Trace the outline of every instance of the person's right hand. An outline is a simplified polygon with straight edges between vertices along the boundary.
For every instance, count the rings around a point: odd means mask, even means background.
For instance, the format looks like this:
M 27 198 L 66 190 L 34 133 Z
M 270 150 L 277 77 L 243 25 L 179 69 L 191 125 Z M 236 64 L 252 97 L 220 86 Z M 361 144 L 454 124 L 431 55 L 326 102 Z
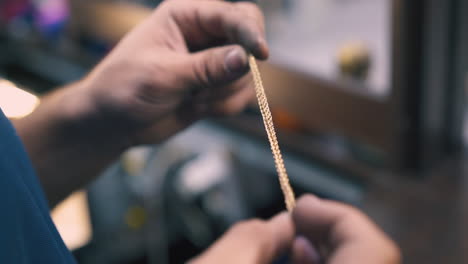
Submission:
M 401 260 L 399 249 L 369 218 L 355 208 L 336 202 L 319 199 L 311 195 L 306 195 L 299 200 L 292 214 L 297 234 L 300 236 L 294 242 L 292 249 L 292 259 L 294 264 L 316 264 L 320 263 L 335 264 L 399 264 Z
M 69 101 L 75 101 L 75 107 L 71 111 L 72 121 L 77 120 L 86 130 L 93 131 L 93 140 L 104 142 L 111 141 L 109 135 L 115 136 L 111 144 L 126 143 L 126 147 L 135 145 L 159 143 L 200 119 L 212 116 L 221 116 L 239 113 L 254 97 L 253 83 L 249 75 L 248 54 L 252 54 L 258 59 L 265 60 L 268 56 L 268 48 L 265 38 L 264 21 L 262 12 L 255 4 L 248 2 L 231 3 L 223 1 L 201 0 L 174 0 L 164 2 L 144 21 L 130 32 L 113 50 L 79 85 L 83 88 L 70 92 Z M 98 134 L 105 136 L 97 139 Z

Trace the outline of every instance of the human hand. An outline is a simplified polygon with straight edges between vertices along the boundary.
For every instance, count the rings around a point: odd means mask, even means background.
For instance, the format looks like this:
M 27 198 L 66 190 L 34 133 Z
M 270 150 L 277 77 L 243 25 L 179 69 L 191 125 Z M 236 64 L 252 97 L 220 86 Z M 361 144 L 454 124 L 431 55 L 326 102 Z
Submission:
M 400 264 L 400 252 L 394 243 L 374 224 L 363 214 L 355 208 L 336 202 L 318 199 L 310 194 L 299 199 L 297 205 L 292 214 L 283 213 L 266 222 L 255 220 L 248 221 L 237 225 L 232 228 L 216 243 L 203 254 L 189 264 L 234 263 L 259 264 L 270 264 L 279 256 L 286 253 L 290 254 L 290 263 L 299 264 L 316 264 L 320 263 L 335 264 Z
M 268 221 L 255 220 L 251 220 L 239 223 L 233 227 L 211 247 L 205 253 L 188 263 L 191 264 L 216 264 L 220 263 L 227 264 L 236 264 L 240 263 L 249 264 L 269 264 L 284 253 L 287 253 L 291 246 L 294 238 L 294 227 L 289 213 L 282 213 Z
M 109 55 L 81 84 L 78 106 L 78 120 L 92 120 L 99 124 L 99 129 L 111 128 L 113 136 L 120 133 L 133 145 L 144 143 L 156 143 L 170 136 L 204 116 L 232 114 L 242 110 L 252 97 L 254 92 L 250 81 L 247 52 L 251 53 L 259 59 L 267 59 L 268 50 L 264 35 L 263 15 L 257 6 L 251 3 L 231 3 L 213 0 L 173 0 L 163 2 L 152 15 L 126 36 Z M 92 124 L 83 122 L 88 129 L 93 128 Z
M 297 234 L 301 236 L 295 240 L 292 249 L 292 259 L 294 264 L 316 264 L 320 263 L 335 264 L 400 264 L 400 252 L 396 245 L 369 219 L 364 214 L 352 207 L 337 202 L 322 200 L 310 195 L 306 195 L 299 200 L 292 214 Z

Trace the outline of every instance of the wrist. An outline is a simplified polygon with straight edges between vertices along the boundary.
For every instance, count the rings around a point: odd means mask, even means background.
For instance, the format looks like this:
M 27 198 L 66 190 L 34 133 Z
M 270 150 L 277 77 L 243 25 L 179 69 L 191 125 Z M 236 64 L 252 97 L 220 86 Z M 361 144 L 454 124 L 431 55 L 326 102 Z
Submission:
M 128 121 L 123 118 L 119 118 L 119 114 L 106 111 L 99 99 L 90 83 L 84 79 L 59 91 L 56 97 L 58 108 L 56 119 L 60 127 L 58 131 L 70 140 L 74 141 L 78 144 L 90 145 L 95 151 L 108 153 L 117 155 L 126 149 L 132 146 L 134 141 L 132 135 L 132 130 L 133 126 Z
M 24 144 L 49 200 L 51 206 L 55 205 L 73 191 L 85 185 L 113 161 L 130 145 L 120 133 L 113 133 L 107 126 L 103 126 L 98 113 L 95 109 L 96 105 L 83 82 L 78 82 L 50 94 L 41 99 L 41 103 L 35 111 L 26 117 L 13 121 L 16 129 Z

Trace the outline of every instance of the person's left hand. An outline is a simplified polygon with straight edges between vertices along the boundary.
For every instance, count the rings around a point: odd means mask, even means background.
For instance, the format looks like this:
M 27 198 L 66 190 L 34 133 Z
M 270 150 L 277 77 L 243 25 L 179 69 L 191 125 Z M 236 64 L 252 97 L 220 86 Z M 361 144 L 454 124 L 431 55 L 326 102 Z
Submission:
M 291 217 L 288 213 L 282 213 L 267 221 L 257 220 L 249 220 L 235 225 L 217 242 L 201 255 L 188 263 L 191 264 L 216 264 L 220 263 L 227 264 L 236 264 L 240 263 L 249 264 L 271 264 L 275 259 L 288 252 L 293 243 L 295 232 Z
M 248 70 L 248 52 L 260 59 L 265 59 L 269 56 L 264 34 L 263 15 L 256 5 L 248 2 L 238 3 L 231 3 L 215 0 L 174 0 L 163 2 L 152 15 L 128 34 L 91 74 L 80 83 L 81 89 L 69 97 L 75 97 L 74 112 L 78 120 L 89 130 L 95 133 L 105 135 L 107 141 L 109 135 L 116 136 L 120 134 L 125 138 L 129 146 L 145 143 L 157 143 L 184 128 L 200 118 L 212 115 L 222 115 L 235 113 L 243 109 L 252 97 L 254 92 Z M 106 132 L 106 128 L 113 129 Z

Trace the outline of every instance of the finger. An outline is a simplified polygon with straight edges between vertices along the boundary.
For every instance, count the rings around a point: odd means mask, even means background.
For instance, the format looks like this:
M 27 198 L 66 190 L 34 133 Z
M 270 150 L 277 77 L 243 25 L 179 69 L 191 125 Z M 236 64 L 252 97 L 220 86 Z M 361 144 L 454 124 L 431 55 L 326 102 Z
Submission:
M 271 236 L 268 240 L 268 235 L 264 239 L 265 243 L 263 243 L 265 251 L 258 253 L 262 254 L 260 263 L 269 263 L 289 250 L 290 250 L 295 234 L 295 229 L 292 222 L 291 216 L 288 212 L 284 212 L 272 218 L 272 219 L 267 222 Z
M 291 254 L 292 262 L 292 263 L 297 264 L 319 264 L 320 262 L 320 257 L 317 250 L 313 247 L 309 241 L 303 237 L 299 237 L 294 240 L 294 241 Z
M 298 233 L 304 236 L 316 245 L 320 244 L 329 246 L 333 251 L 330 255 L 328 262 L 332 264 L 343 263 L 348 263 L 352 264 L 357 263 L 380 263 L 384 260 L 388 263 L 399 263 L 399 252 L 394 243 L 374 224 L 363 214 L 356 209 L 346 205 L 332 201 L 322 200 L 310 195 L 300 198 L 293 213 L 293 219 Z
M 252 85 L 250 84 L 243 87 L 230 96 L 222 100 L 220 100 L 214 103 L 213 104 L 208 114 L 215 117 L 222 116 L 227 116 L 237 114 L 243 110 L 244 110 L 247 105 L 255 98 L 255 92 Z
M 247 54 L 242 47 L 235 45 L 231 45 L 229 46 L 213 48 L 195 53 L 189 57 L 187 67 L 191 67 L 192 71 L 188 73 L 191 74 L 192 86 L 199 90 L 227 85 L 245 75 L 249 70 Z
M 259 59 L 266 59 L 268 56 L 268 49 L 265 38 L 264 23 L 262 13 L 256 5 L 251 3 L 237 4 L 220 1 L 199 0 L 201 1 L 173 1 L 167 3 L 172 3 L 170 7 L 174 10 L 172 13 L 174 20 L 180 29 L 189 47 L 201 48 L 209 43 L 216 41 L 226 41 L 233 44 L 239 44 Z
M 244 14 L 254 20 L 258 21 L 258 25 L 262 34 L 265 35 L 265 19 L 262 10 L 256 5 L 250 2 L 239 2 L 235 4 L 237 8 L 244 12 Z
M 192 93 L 192 98 L 196 101 L 202 103 L 211 103 L 221 101 L 226 99 L 234 95 L 244 89 L 254 89 L 251 73 L 247 73 L 247 74 L 243 76 L 239 79 L 227 85 L 219 87 L 213 87 L 206 89 L 201 90 L 196 93 Z
M 293 213 L 293 218 L 296 225 L 297 225 L 298 231 L 310 238 L 328 239 L 330 235 L 336 235 L 335 239 L 331 242 L 340 243 L 350 239 L 359 238 L 359 234 L 364 235 L 369 234 L 373 236 L 376 229 L 375 225 L 357 210 L 349 206 L 337 202 L 322 200 L 314 196 L 308 195 L 298 200 L 297 208 Z M 349 221 L 361 223 L 354 228 L 347 229 L 341 227 L 344 223 L 346 226 Z
M 254 96 L 254 90 L 251 84 L 251 76 L 246 76 L 233 84 L 232 87 L 226 89 L 228 94 L 210 98 L 211 101 L 198 102 L 197 100 L 187 100 L 180 105 L 177 109 L 170 114 L 160 118 L 149 128 L 145 129 L 143 133 L 136 136 L 137 141 L 133 142 L 136 145 L 150 142 L 153 143 L 158 143 L 168 139 L 169 137 L 186 128 L 195 122 L 207 116 L 223 116 L 235 114 L 243 110 Z
M 283 213 L 266 222 L 258 220 L 251 220 L 236 225 L 232 228 L 217 242 L 202 255 L 191 263 L 224 263 L 228 264 L 233 263 L 244 263 L 269 264 L 277 257 L 290 248 L 294 235 L 294 229 L 290 217 L 287 213 Z

